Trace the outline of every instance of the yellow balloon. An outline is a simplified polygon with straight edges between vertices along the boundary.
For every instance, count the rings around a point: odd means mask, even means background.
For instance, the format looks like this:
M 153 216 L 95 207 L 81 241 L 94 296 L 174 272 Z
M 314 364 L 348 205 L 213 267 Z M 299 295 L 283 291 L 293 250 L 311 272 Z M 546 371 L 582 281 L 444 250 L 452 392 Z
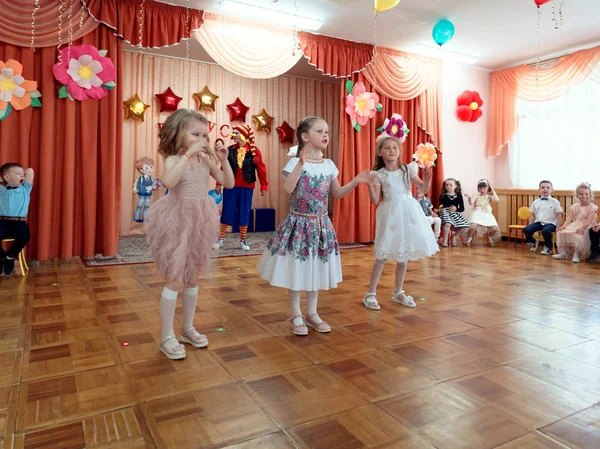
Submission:
M 375 11 L 380 12 L 391 9 L 392 8 L 396 6 L 401 1 L 399 0 L 374 0 L 374 3 Z
M 469 105 L 472 110 L 474 110 L 478 109 L 478 104 L 477 102 L 473 102 Z

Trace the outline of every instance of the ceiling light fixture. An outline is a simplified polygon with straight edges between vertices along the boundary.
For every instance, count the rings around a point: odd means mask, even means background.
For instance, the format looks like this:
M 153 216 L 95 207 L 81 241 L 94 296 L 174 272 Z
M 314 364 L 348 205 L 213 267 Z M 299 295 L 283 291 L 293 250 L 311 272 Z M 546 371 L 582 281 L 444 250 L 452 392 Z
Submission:
M 477 62 L 479 58 L 472 56 L 448 50 L 440 47 L 417 43 L 411 47 L 411 51 L 420 55 L 433 57 L 442 60 L 450 60 L 466 64 L 473 64 Z
M 251 4 L 243 0 L 223 0 L 221 3 L 221 9 L 226 12 L 236 16 L 269 22 L 287 27 L 295 27 L 299 29 L 310 31 L 316 31 L 321 27 L 322 23 L 318 20 L 299 16 L 281 11 Z

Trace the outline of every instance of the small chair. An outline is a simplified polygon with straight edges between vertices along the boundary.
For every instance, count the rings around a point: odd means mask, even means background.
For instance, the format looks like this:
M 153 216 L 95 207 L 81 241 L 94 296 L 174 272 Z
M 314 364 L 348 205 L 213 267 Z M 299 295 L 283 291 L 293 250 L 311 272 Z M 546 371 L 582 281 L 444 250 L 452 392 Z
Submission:
M 545 245 L 545 240 L 543 236 L 541 231 L 537 231 L 534 235 L 535 243 L 534 252 L 537 251 L 539 244 Z M 557 244 L 557 236 L 556 232 L 552 232 L 552 247 L 551 249 L 553 254 L 556 254 Z M 566 216 L 563 211 L 562 215 L 563 223 L 565 222 Z
M 515 231 L 514 240 L 514 245 L 516 249 L 517 239 L 520 233 L 521 238 L 522 242 L 522 248 L 526 247 L 525 246 L 525 238 L 524 229 L 527 225 L 527 223 L 531 216 L 531 212 L 528 207 L 524 206 L 524 207 L 519 208 L 517 214 L 521 224 L 509 225 L 508 230 L 508 239 L 506 243 L 505 247 L 507 247 L 510 241 L 513 229 Z
M 453 226 L 452 225 L 449 231 L 448 240 L 449 247 L 452 247 L 453 245 L 452 243 L 454 238 L 454 234 L 456 233 Z M 462 236 L 460 236 L 460 239 L 463 247 L 467 246 L 466 245 L 464 240 Z
M 18 258 L 18 262 L 20 270 L 22 276 L 24 276 L 27 271 L 29 271 L 29 268 L 26 261 L 25 254 L 25 248 L 19 253 Z M 14 241 L 14 239 L 8 238 L 7 239 L 3 239 L 1 243 L 4 248 L 6 246 L 5 250 L 6 250 L 11 246 L 9 245 L 4 245 L 7 244 L 12 244 Z

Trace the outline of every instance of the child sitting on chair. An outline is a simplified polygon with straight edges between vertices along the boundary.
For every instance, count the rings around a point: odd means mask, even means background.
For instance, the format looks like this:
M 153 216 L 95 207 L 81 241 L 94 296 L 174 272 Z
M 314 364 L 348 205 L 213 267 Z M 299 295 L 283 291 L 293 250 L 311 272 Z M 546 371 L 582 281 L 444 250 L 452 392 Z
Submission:
M 422 208 L 425 215 L 430 225 L 432 225 L 434 233 L 436 240 L 440 238 L 441 224 L 441 219 L 434 210 L 430 199 L 423 194 L 419 192 L 415 196 L 415 198 L 419 203 Z
M 34 171 L 29 167 L 26 171 L 23 166 L 17 163 L 8 163 L 0 166 L 0 175 L 5 185 L 0 185 L 0 241 L 7 238 L 15 239 L 7 252 L 0 246 L 0 273 L 9 276 L 13 274 L 14 270 L 15 259 L 28 242 L 30 238 L 30 231 L 26 221 L 30 200 L 30 195 L 34 178 Z
M 530 207 L 531 214 L 530 224 L 524 228 L 524 233 L 526 237 L 526 242 L 530 247 L 531 252 L 535 252 L 536 245 L 532 235 L 536 232 L 541 231 L 544 238 L 545 244 L 544 248 L 541 253 L 543 255 L 548 255 L 553 253 L 553 246 L 552 233 L 556 231 L 556 228 L 562 226 L 562 214 L 563 210 L 558 200 L 551 197 L 553 187 L 551 181 L 544 180 L 539 183 L 539 189 L 541 197 L 534 201 Z

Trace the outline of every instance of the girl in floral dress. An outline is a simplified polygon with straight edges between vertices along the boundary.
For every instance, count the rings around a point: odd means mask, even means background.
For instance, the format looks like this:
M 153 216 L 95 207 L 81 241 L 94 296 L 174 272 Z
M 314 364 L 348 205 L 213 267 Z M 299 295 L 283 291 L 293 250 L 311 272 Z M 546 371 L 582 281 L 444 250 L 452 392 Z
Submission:
M 586 258 L 590 255 L 591 244 L 589 236 L 589 229 L 593 226 L 595 217 L 598 211 L 598 206 L 592 201 L 594 199 L 590 184 L 583 182 L 576 187 L 576 195 L 579 201 L 571 206 L 570 212 L 566 220 L 562 226 L 556 230 L 557 236 L 557 245 L 560 252 L 552 257 L 558 259 L 569 259 L 571 252 L 573 255 L 571 260 L 575 263 L 579 263 L 581 258 Z
M 318 117 L 307 117 L 300 122 L 296 132 L 298 144 L 297 156 L 289 160 L 282 172 L 284 179 L 284 189 L 290 196 L 290 211 L 275 231 L 258 263 L 258 271 L 261 277 L 270 282 L 271 285 L 288 289 L 291 306 L 291 331 L 297 335 L 308 335 L 308 326 L 319 332 L 330 332 L 330 326 L 320 318 L 317 312 L 318 291 L 335 288 L 342 279 L 341 263 L 336 235 L 328 214 L 328 199 L 330 191 L 335 198 L 343 198 L 359 184 L 369 183 L 369 172 L 365 171 L 356 176 L 352 181 L 341 187 L 337 179 L 338 169 L 330 159 L 324 159 L 323 154 L 329 141 L 327 122 Z M 307 294 L 307 314 L 304 320 L 300 307 L 300 293 L 303 289 Z

